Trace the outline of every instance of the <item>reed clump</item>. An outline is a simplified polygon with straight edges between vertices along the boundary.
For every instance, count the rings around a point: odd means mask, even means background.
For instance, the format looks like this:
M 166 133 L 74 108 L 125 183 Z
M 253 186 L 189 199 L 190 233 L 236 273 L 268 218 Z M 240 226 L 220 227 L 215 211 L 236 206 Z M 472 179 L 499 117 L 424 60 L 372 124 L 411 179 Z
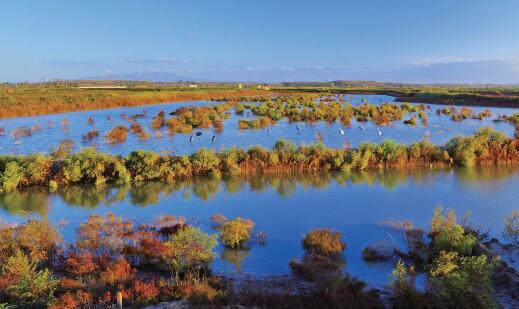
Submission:
M 250 173 L 280 171 L 357 171 L 369 169 L 393 168 L 470 166 L 492 164 L 511 164 L 519 162 L 519 141 L 485 127 L 472 136 L 456 137 L 443 146 L 437 146 L 425 141 L 404 145 L 388 140 L 378 144 L 365 143 L 356 149 L 345 148 L 333 149 L 320 144 L 295 146 L 292 142 L 279 140 L 271 150 L 256 146 L 246 149 L 231 148 L 220 151 L 202 149 L 193 154 L 184 156 L 162 155 L 147 151 L 134 151 L 127 158 L 100 153 L 88 148 L 70 155 L 52 170 L 39 170 L 36 166 L 51 166 L 53 162 L 52 158 L 38 155 L 38 161 L 31 162 L 35 156 L 0 156 L 0 187 L 12 189 L 40 185 L 47 186 L 51 180 L 59 184 L 66 184 L 90 182 L 97 183 L 118 183 L 155 180 L 159 179 L 170 181 L 198 176 L 244 175 Z M 123 127 L 121 134 L 126 135 L 127 129 Z

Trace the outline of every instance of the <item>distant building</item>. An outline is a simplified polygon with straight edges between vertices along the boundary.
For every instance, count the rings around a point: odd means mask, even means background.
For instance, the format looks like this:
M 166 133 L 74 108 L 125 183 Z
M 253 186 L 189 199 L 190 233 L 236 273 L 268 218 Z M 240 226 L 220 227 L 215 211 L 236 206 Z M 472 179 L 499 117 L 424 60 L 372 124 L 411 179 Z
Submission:
M 257 89 L 262 90 L 270 90 L 270 86 L 267 84 L 261 84 L 263 85 L 259 85 L 258 84 Z
M 190 84 L 189 87 L 190 88 L 198 88 L 198 85 L 194 84 Z
M 243 87 L 242 83 L 239 83 L 238 86 L 239 89 L 242 89 Z

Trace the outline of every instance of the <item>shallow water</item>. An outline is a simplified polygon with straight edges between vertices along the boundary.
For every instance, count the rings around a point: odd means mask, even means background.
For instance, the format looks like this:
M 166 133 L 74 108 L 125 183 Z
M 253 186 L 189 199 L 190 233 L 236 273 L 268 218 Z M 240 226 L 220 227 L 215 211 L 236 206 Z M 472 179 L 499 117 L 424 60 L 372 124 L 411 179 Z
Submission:
M 260 175 L 245 177 L 214 179 L 201 178 L 172 184 L 148 183 L 138 186 L 111 187 L 78 186 L 58 189 L 55 193 L 34 189 L 0 196 L 0 218 L 9 222 L 20 222 L 34 216 L 45 216 L 54 222 L 65 221 L 62 231 L 67 240 L 73 240 L 75 233 L 75 228 L 90 215 L 112 213 L 141 222 L 151 222 L 156 215 L 167 214 L 184 217 L 211 233 L 210 216 L 219 212 L 229 218 L 240 217 L 252 219 L 256 223 L 255 230 L 267 232 L 267 243 L 263 246 L 254 243 L 248 251 L 224 251 L 220 245 L 217 250 L 220 255 L 212 264 L 213 271 L 231 276 L 249 274 L 258 276 L 290 273 L 288 262 L 293 258 L 301 258 L 303 254 L 300 242 L 302 234 L 314 228 L 327 227 L 340 231 L 347 246 L 344 254 L 346 261 L 345 271 L 377 287 L 383 287 L 387 282 L 393 263 L 366 264 L 361 257 L 361 252 L 368 245 L 379 240 L 393 241 L 404 250 L 401 232 L 382 227 L 378 224 L 384 220 L 411 220 L 415 226 L 427 229 L 435 207 L 439 205 L 456 209 L 460 219 L 467 210 L 471 212 L 470 223 L 488 228 L 491 236 L 501 238 L 503 218 L 519 205 L 519 169 L 504 166 L 472 169 L 367 172 L 346 174 L 304 174 Z
M 125 155 L 136 149 L 142 149 L 179 154 L 185 154 L 194 152 L 202 147 L 219 149 L 223 146 L 228 147 L 235 146 L 243 148 L 259 144 L 271 148 L 279 138 L 283 138 L 291 140 L 298 144 L 315 142 L 318 131 L 323 135 L 325 144 L 332 147 L 343 147 L 346 143 L 354 147 L 363 142 L 380 142 L 385 139 L 392 139 L 401 143 L 410 143 L 426 139 L 437 144 L 443 144 L 456 135 L 471 135 L 481 127 L 492 126 L 512 137 L 515 128 L 510 124 L 491 122 L 499 115 L 508 115 L 518 111 L 519 109 L 503 108 L 490 108 L 493 117 L 482 120 L 467 119 L 462 122 L 453 122 L 449 116 L 436 116 L 436 109 L 446 107 L 433 104 L 427 112 L 429 122 L 426 127 L 419 126 L 413 127 L 405 125 L 400 121 L 381 127 L 382 136 L 378 134 L 376 125 L 370 122 L 359 124 L 354 119 L 350 128 L 346 128 L 338 122 L 332 124 L 322 123 L 313 124 L 297 123 L 289 123 L 285 120 L 278 122 L 268 135 L 265 129 L 256 129 L 242 130 L 238 129 L 238 120 L 248 117 L 233 114 L 224 123 L 224 131 L 216 134 L 215 144 L 211 143 L 213 129 L 194 130 L 203 132 L 202 136 L 195 139 L 193 143 L 189 143 L 189 134 L 169 135 L 166 128 L 160 131 L 161 138 L 156 137 L 156 131 L 150 128 L 151 119 L 162 109 L 168 113 L 182 106 L 198 106 L 220 103 L 204 101 L 173 103 L 136 107 L 131 107 L 18 118 L 0 120 L 0 128 L 5 128 L 5 135 L 0 137 L 0 153 L 11 154 L 49 153 L 52 148 L 56 148 L 62 140 L 71 140 L 76 144 L 75 151 L 82 147 L 93 146 L 104 152 Z M 129 121 L 121 119 L 121 113 L 127 116 L 146 112 L 146 117 L 137 121 L 152 135 L 150 139 L 141 142 L 135 134 L 129 133 L 127 141 L 119 144 L 108 144 L 104 142 L 104 135 L 117 125 L 129 126 Z M 344 99 L 355 105 L 363 104 L 364 100 L 374 104 L 394 101 L 394 97 L 382 95 L 345 95 Z M 13 129 L 23 126 L 31 127 L 36 124 L 40 126 L 41 130 L 34 132 L 33 136 L 16 139 L 10 135 Z M 98 129 L 101 135 L 92 142 L 83 143 L 82 136 L 92 129 Z M 94 118 L 94 125 L 88 125 L 88 117 Z M 486 108 L 470 107 L 477 113 Z M 303 128 L 299 133 L 296 129 L 296 124 Z M 346 132 L 343 136 L 339 132 L 340 127 Z M 62 124 L 62 120 L 67 120 L 69 124 Z M 363 126 L 364 130 L 359 129 L 359 125 Z

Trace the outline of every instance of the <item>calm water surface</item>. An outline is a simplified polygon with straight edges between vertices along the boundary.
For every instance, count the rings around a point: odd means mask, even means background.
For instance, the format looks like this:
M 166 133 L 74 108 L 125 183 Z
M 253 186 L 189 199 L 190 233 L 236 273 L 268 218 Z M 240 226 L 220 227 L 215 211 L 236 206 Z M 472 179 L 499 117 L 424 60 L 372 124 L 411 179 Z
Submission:
M 223 213 L 227 218 L 241 217 L 253 219 L 257 231 L 266 231 L 267 243 L 263 246 L 255 244 L 248 250 L 226 251 L 220 245 L 217 249 L 219 256 L 211 265 L 215 272 L 231 276 L 249 274 L 258 276 L 291 273 L 288 264 L 292 258 L 301 258 L 303 254 L 300 242 L 302 234 L 314 228 L 327 227 L 340 231 L 347 246 L 345 253 L 346 264 L 345 271 L 377 287 L 383 287 L 387 282 L 393 263 L 366 264 L 361 258 L 361 252 L 368 245 L 379 240 L 389 240 L 404 248 L 401 232 L 381 227 L 379 223 L 383 220 L 412 220 L 417 227 L 428 228 L 434 208 L 439 205 L 456 209 L 459 217 L 470 210 L 471 214 L 470 222 L 488 228 L 492 237 L 501 237 L 504 216 L 519 205 L 519 169 L 507 167 L 434 171 L 429 170 L 372 172 L 345 174 L 291 174 L 221 179 L 196 179 L 172 184 L 149 183 L 138 186 L 112 187 L 82 186 L 63 188 L 54 193 L 38 190 L 11 193 L 0 197 L 0 218 L 9 222 L 21 222 L 30 217 L 45 216 L 54 221 L 66 220 L 62 231 L 67 240 L 73 240 L 75 233 L 75 228 L 90 215 L 112 213 L 141 222 L 151 222 L 156 215 L 167 214 L 184 217 L 211 233 L 210 216 L 216 213 Z
M 449 116 L 436 116 L 436 109 L 446 107 L 433 104 L 427 112 L 429 122 L 426 127 L 419 126 L 413 127 L 405 125 L 401 121 L 395 122 L 388 126 L 381 127 L 382 135 L 378 135 L 376 125 L 370 122 L 360 124 L 353 120 L 350 128 L 342 127 L 346 134 L 342 135 L 338 132 L 342 125 L 338 122 L 331 124 L 323 123 L 311 124 L 299 123 L 302 132 L 296 131 L 296 123 L 289 123 L 285 120 L 278 122 L 269 134 L 263 129 L 238 130 L 238 120 L 249 117 L 232 114 L 230 118 L 224 122 L 224 131 L 216 134 L 215 144 L 211 143 L 213 129 L 195 130 L 203 132 L 202 136 L 189 143 L 189 134 L 168 135 L 166 127 L 157 133 L 162 137 L 156 137 L 157 132 L 150 128 L 151 119 L 160 111 L 170 112 L 182 106 L 200 106 L 220 103 L 203 101 L 187 102 L 100 110 L 8 119 L 0 120 L 0 127 L 5 128 L 6 136 L 0 136 L 0 153 L 18 154 L 41 153 L 49 153 L 51 149 L 57 147 L 62 140 L 72 140 L 76 146 L 75 151 L 82 147 L 93 146 L 104 152 L 125 155 L 136 149 L 142 149 L 179 154 L 185 154 L 194 152 L 202 147 L 215 148 L 236 146 L 243 148 L 260 144 L 271 148 L 279 138 L 289 139 L 298 144 L 315 142 L 316 135 L 319 131 L 323 135 L 325 144 L 332 147 L 342 147 L 346 142 L 354 147 L 363 142 L 380 142 L 384 139 L 392 139 L 402 143 L 410 143 L 427 139 L 436 144 L 443 144 L 456 135 L 471 135 L 480 128 L 492 125 L 497 130 L 512 136 L 515 128 L 510 124 L 492 122 L 499 115 L 508 115 L 519 111 L 519 109 L 503 108 L 491 108 L 492 117 L 481 120 L 468 119 L 461 122 L 453 122 Z M 117 125 L 130 126 L 129 122 L 121 118 L 121 113 L 127 116 L 146 112 L 146 117 L 137 121 L 152 135 L 150 139 L 141 142 L 135 134 L 130 133 L 126 142 L 119 144 L 108 144 L 104 142 L 104 135 Z M 395 102 L 393 97 L 382 95 L 345 95 L 344 99 L 354 105 L 363 104 L 363 100 L 375 104 L 386 102 Z M 20 126 L 30 126 L 40 125 L 41 129 L 31 136 L 14 139 L 9 132 Z M 101 136 L 91 142 L 84 143 L 81 136 L 93 129 L 99 130 Z M 473 107 L 474 112 L 482 112 L 485 108 Z M 94 118 L 94 125 L 88 125 L 88 117 Z M 365 130 L 359 130 L 359 125 L 363 126 Z M 62 121 L 70 123 L 64 125 Z

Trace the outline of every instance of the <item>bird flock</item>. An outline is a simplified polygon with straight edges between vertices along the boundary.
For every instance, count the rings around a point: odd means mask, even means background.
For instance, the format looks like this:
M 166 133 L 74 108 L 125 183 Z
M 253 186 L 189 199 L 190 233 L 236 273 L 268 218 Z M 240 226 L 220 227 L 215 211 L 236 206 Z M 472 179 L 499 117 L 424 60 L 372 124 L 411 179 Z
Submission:
M 191 135 L 188 142 L 193 143 L 195 139 L 196 138 L 202 136 L 203 134 L 202 132 L 198 131 Z M 319 131 L 316 136 L 317 139 L 322 142 L 324 139 L 323 135 Z M 343 136 L 345 135 L 345 131 L 341 126 L 339 129 L 339 133 L 342 137 Z M 301 134 L 302 130 L 302 128 L 298 125 L 296 125 L 296 129 L 298 134 Z M 216 139 L 216 134 L 213 133 L 211 140 L 211 143 L 215 143 Z M 270 135 L 271 130 L 272 132 L 272 127 L 268 127 L 266 131 L 267 135 Z M 382 134 L 382 130 L 381 132 L 380 127 L 377 127 L 377 133 L 380 137 Z M 362 131 L 366 130 L 363 126 L 359 125 L 358 128 Z

